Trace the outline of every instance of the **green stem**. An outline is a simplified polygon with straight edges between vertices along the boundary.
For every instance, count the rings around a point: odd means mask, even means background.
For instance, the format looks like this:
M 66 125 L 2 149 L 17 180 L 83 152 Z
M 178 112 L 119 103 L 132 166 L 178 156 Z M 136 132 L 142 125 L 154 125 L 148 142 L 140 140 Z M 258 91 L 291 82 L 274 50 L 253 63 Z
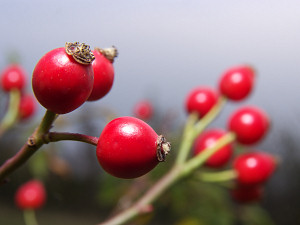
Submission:
M 176 160 L 176 164 L 178 165 L 182 165 L 185 161 L 188 156 L 190 150 L 193 144 L 195 137 L 194 126 L 196 122 L 198 119 L 198 117 L 196 113 L 191 113 L 188 118 L 183 132 L 181 144 L 179 148 L 178 155 Z
M 94 145 L 95 146 L 97 146 L 98 142 L 98 139 L 99 138 L 90 136 L 77 133 L 59 132 L 48 132 L 44 137 L 44 139 L 47 143 L 52 142 L 56 142 L 64 140 L 70 140 L 82 142 Z
M 237 173 L 235 170 L 231 169 L 229 170 L 228 170 L 217 172 L 202 172 L 198 174 L 196 174 L 196 177 L 200 179 L 201 181 L 208 182 L 220 182 L 229 181 L 237 178 Z
M 19 109 L 20 99 L 20 92 L 18 89 L 14 89 L 9 92 L 9 104 L 8 109 L 5 115 L 0 123 L 0 135 L 1 137 L 4 132 L 9 129 L 17 122 L 18 118 Z
M 220 96 L 218 101 L 216 105 L 200 120 L 195 124 L 195 131 L 197 135 L 198 136 L 213 120 L 218 116 L 221 111 L 223 107 L 226 102 L 226 98 L 222 96 Z
M 188 157 L 190 151 L 196 137 L 214 120 L 220 112 L 226 102 L 226 98 L 222 96 L 221 96 L 218 101 L 216 105 L 200 120 L 198 122 L 197 114 L 194 113 L 189 116 L 184 130 L 183 136 L 183 140 L 179 149 L 179 152 L 177 157 L 176 162 L 177 165 L 181 165 L 185 162 Z
M 221 148 L 226 145 L 230 143 L 235 140 L 235 136 L 232 132 L 228 133 L 222 137 L 211 147 L 207 148 L 199 154 L 194 157 L 188 161 L 186 163 L 182 171 L 184 175 L 188 175 L 189 174 L 197 168 L 204 164 L 206 160 Z
M 38 223 L 36 219 L 35 212 L 35 211 L 31 209 L 27 209 L 23 211 L 24 221 L 25 221 L 25 225 L 38 225 Z
M 43 136 L 47 133 L 48 133 L 51 128 L 53 123 L 57 116 L 56 114 L 52 112 L 47 110 L 44 117 L 41 122 L 40 124 L 28 140 L 16 154 L 12 157 L 4 162 L 4 163 L 0 168 L 0 183 L 5 177 L 25 163 L 45 142 L 44 143 Z

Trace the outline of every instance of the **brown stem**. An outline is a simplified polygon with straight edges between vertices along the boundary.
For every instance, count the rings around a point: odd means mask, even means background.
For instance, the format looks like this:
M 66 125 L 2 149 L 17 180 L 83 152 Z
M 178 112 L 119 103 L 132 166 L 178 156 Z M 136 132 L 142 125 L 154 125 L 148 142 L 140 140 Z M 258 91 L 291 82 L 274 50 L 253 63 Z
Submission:
M 43 137 L 50 129 L 53 123 L 57 116 L 56 114 L 52 112 L 47 110 L 43 119 L 40 124 L 31 136 L 18 152 L 12 157 L 4 162 L 4 163 L 0 168 L 0 183 L 12 172 L 14 171 L 27 161 L 45 142 L 44 143 Z
M 67 140 L 78 141 L 94 145 L 95 146 L 97 146 L 98 142 L 98 138 L 78 133 L 59 132 L 48 132 L 44 137 L 44 139 L 47 143 L 52 142 L 56 142 L 64 140 Z

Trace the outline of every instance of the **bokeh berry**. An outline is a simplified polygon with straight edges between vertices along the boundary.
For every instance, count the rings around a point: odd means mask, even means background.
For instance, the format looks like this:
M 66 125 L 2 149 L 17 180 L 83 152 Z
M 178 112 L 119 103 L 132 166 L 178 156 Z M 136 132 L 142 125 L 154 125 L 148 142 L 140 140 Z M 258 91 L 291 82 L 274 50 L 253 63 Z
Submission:
M 228 121 L 228 129 L 236 134 L 237 141 L 242 144 L 249 145 L 255 144 L 261 140 L 265 136 L 268 131 L 270 126 L 270 122 L 268 116 L 264 111 L 257 107 L 253 106 L 245 106 L 238 109 L 232 113 Z
M 43 206 L 46 200 L 46 192 L 43 184 L 38 180 L 30 180 L 19 187 L 15 195 L 15 202 L 17 206 L 21 209 L 37 209 Z
M 23 90 L 26 84 L 26 74 L 24 70 L 21 66 L 16 64 L 12 64 L 5 68 L 1 73 L 1 86 L 3 90 L 3 91 L 8 92 L 12 90 L 12 89 Z
M 138 118 L 146 121 L 147 120 L 151 119 L 151 118 L 153 115 L 153 107 L 152 103 L 148 100 L 143 100 L 138 102 L 134 105 L 133 112 L 134 116 Z
M 221 129 L 210 129 L 205 131 L 198 136 L 195 141 L 194 148 L 194 155 L 196 155 L 200 153 L 207 148 L 212 147 L 213 147 L 220 138 L 226 134 L 226 131 L 225 131 Z M 231 144 L 227 144 L 221 148 L 216 152 L 209 158 L 207 160 L 205 163 L 206 166 L 214 168 L 218 168 L 223 166 L 226 165 L 229 160 L 230 160 L 233 153 L 233 148 Z
M 276 161 L 274 156 L 265 152 L 257 151 L 252 151 L 254 152 L 249 152 L 238 155 L 235 159 L 233 163 L 233 167 L 237 174 L 237 182 L 242 185 L 246 185 L 251 186 L 265 183 L 268 180 L 275 170 L 276 166 Z
M 255 73 L 252 67 L 251 67 L 247 65 L 241 65 L 243 66 L 239 66 L 233 67 L 224 72 L 220 78 L 219 85 L 219 89 L 221 94 L 227 97 L 228 99 L 236 101 L 243 100 L 247 97 L 248 97 L 252 90 L 254 85 L 255 77 Z
M 185 102 L 185 106 L 186 110 L 189 114 L 192 113 L 197 113 L 198 117 L 201 118 L 206 115 L 217 102 L 219 97 L 219 95 L 217 91 L 209 87 L 204 87 L 200 86 L 193 89 L 189 92 L 186 98 Z

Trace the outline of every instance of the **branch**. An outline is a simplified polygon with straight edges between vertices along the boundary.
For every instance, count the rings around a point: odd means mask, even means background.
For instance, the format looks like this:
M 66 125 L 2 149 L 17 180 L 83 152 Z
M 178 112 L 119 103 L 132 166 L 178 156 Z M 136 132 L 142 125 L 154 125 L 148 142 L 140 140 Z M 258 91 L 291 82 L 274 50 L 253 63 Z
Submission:
M 94 145 L 95 146 L 97 146 L 98 142 L 98 138 L 78 133 L 59 132 L 48 132 L 44 137 L 44 141 L 47 143 L 52 142 L 56 142 L 65 140 L 69 140 L 82 142 Z
M 41 122 L 40 124 L 31 136 L 23 146 L 14 156 L 7 160 L 6 161 L 0 168 L 0 183 L 5 179 L 7 175 L 14 171 L 27 161 L 41 146 L 45 143 L 43 139 L 43 135 L 47 133 L 51 128 L 53 123 L 57 116 L 56 114 L 52 112 L 47 110 L 44 117 Z

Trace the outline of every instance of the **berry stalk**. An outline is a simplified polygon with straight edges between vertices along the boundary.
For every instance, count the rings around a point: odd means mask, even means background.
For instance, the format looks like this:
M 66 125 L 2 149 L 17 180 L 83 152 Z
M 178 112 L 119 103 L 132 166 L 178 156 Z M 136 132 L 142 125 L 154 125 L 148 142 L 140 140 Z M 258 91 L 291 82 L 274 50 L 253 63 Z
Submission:
M 197 178 L 204 182 L 220 182 L 229 181 L 237 178 L 237 174 L 238 175 L 236 171 L 232 169 L 228 169 L 230 170 L 226 170 L 218 172 L 202 172 L 198 174 L 196 174 L 196 178 Z
M 21 93 L 20 95 L 20 90 L 16 89 L 14 89 L 9 92 L 9 104 L 8 109 L 5 115 L 0 123 L 0 138 L 4 132 L 9 129 L 14 125 L 18 118 L 19 109 L 20 99 Z
M 202 119 L 197 122 L 198 118 L 196 113 L 192 113 L 189 117 L 186 124 L 183 135 L 183 139 L 180 146 L 179 151 L 176 162 L 176 164 L 180 165 L 184 163 L 186 160 L 188 156 L 195 139 L 210 123 L 214 120 L 221 111 L 223 107 L 226 102 L 226 98 L 222 97 L 220 97 L 217 103 Z
M 23 211 L 23 213 L 25 225 L 38 225 L 38 223 L 36 219 L 35 212 L 33 209 L 27 209 Z
M 207 159 L 224 146 L 234 141 L 235 139 L 236 138 L 234 133 L 229 132 L 218 140 L 212 147 L 207 148 L 197 155 L 185 163 L 185 165 L 182 172 L 183 172 L 184 175 L 188 175 L 189 174 L 197 168 L 203 165 Z
M 65 140 L 69 140 L 82 142 L 87 143 L 92 145 L 97 146 L 98 142 L 98 138 L 78 133 L 59 132 L 48 132 L 44 137 L 44 141 L 47 143 L 52 142 L 56 142 Z

